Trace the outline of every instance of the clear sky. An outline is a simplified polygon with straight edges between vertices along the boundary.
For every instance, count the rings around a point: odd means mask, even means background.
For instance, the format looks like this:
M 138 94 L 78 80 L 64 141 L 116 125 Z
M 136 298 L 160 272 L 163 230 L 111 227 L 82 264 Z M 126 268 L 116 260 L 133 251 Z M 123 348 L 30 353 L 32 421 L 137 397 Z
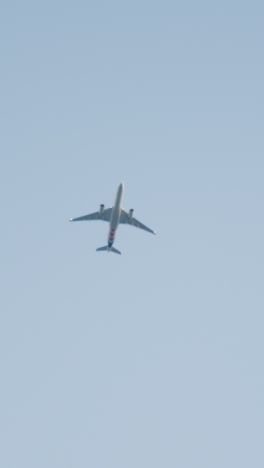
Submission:
M 2 3 L 0 19 L 1 83 L 0 195 L 1 199 L 0 430 L 0 466 L 4 468 L 168 468 L 264 468 L 263 283 L 264 248 L 263 189 L 264 6 L 262 1 L 189 2 L 137 0 L 130 2 L 49 1 L 39 2 L 26 0 Z M 101 203 L 112 206 L 117 186 L 123 179 L 125 186 L 124 209 L 135 208 L 135 217 L 158 232 L 157 237 L 131 227 L 119 226 L 115 244 L 123 256 L 94 251 L 107 243 L 108 224 L 99 222 L 69 224 L 68 219 L 96 211 Z

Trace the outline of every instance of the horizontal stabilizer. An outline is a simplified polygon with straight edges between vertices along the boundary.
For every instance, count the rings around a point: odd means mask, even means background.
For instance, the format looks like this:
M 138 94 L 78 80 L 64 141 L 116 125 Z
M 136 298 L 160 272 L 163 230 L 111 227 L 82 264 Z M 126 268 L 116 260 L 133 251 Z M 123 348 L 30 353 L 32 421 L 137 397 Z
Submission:
M 109 248 L 108 246 L 102 246 L 104 247 L 97 248 L 96 251 L 104 251 L 113 252 L 117 254 L 121 255 L 121 252 L 113 247 Z
M 111 251 L 117 254 L 121 255 L 121 252 L 113 247 L 112 246 Z
M 107 251 L 108 250 L 108 246 L 104 246 L 104 247 L 97 248 L 96 251 Z

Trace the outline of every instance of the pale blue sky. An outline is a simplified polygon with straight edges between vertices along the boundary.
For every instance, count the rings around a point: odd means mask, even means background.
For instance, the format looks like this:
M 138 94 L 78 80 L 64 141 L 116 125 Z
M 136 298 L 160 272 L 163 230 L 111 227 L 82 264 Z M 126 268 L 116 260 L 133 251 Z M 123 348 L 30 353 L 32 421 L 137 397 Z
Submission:
M 3 3 L 0 18 L 1 84 L 1 142 L 0 191 L 1 201 L 0 444 L 0 466 L 4 468 L 159 468 L 234 468 L 264 468 L 263 286 L 264 236 L 263 203 L 263 156 L 264 8 L 262 2 L 158 2 L 148 1 L 120 2 L 55 1 L 39 2 L 31 1 Z M 67 219 L 97 210 L 100 204 L 112 205 L 119 181 L 125 182 L 124 209 L 134 208 L 136 217 L 158 232 L 158 237 L 123 225 L 118 231 L 115 244 L 123 256 L 94 252 L 97 247 L 107 244 L 107 223 L 69 223 Z

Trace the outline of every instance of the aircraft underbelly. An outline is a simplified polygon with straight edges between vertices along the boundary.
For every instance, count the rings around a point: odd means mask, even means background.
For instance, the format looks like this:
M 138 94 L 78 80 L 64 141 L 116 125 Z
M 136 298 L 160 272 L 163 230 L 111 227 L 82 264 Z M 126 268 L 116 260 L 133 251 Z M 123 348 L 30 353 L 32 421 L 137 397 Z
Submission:
M 116 229 L 118 227 L 120 215 L 120 210 L 113 210 L 112 216 L 111 218 L 110 225 L 112 229 Z

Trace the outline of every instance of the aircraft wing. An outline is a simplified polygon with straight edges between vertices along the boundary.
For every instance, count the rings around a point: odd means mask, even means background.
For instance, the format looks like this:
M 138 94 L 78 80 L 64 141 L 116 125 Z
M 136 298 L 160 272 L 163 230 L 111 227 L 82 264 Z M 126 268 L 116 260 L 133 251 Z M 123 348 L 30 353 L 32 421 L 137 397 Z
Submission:
M 70 221 L 82 221 L 97 220 L 110 221 L 112 210 L 112 208 L 111 208 L 104 210 L 104 211 L 101 215 L 99 211 L 91 214 L 86 215 L 81 217 L 75 218 L 71 218 Z
M 142 223 L 136 219 L 134 217 L 130 218 L 129 214 L 124 210 L 122 208 L 119 223 L 122 224 L 128 224 L 144 230 L 151 233 L 156 234 L 156 231 L 154 231 L 149 228 Z

